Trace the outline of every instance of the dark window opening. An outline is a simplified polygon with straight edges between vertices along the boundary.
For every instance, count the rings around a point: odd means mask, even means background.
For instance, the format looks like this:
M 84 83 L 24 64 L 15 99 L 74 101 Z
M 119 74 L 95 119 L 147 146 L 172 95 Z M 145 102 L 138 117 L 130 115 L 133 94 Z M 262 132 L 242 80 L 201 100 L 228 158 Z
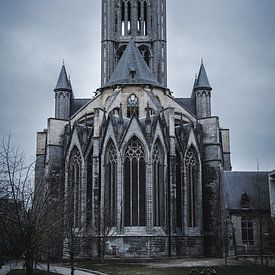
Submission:
M 146 172 L 145 158 L 143 148 L 141 143 L 137 137 L 133 137 L 129 142 L 126 148 L 124 159 L 124 222 L 125 226 L 145 226 L 146 224 L 145 198 L 146 188 L 145 190 L 146 182 Z
M 139 47 L 139 50 L 146 63 L 148 66 L 149 68 L 150 66 L 150 58 L 151 56 L 149 48 L 146 46 L 143 45 Z
M 68 218 L 68 221 L 69 225 L 75 228 L 79 228 L 80 227 L 81 219 L 81 158 L 80 153 L 78 149 L 74 148 L 71 154 L 70 160 L 69 163 L 69 172 L 68 195 L 68 202 L 69 213 L 71 213 Z
M 182 222 L 182 186 L 181 167 L 181 156 L 178 150 L 176 150 L 176 223 L 177 227 L 182 228 L 183 223 Z
M 163 225 L 164 217 L 164 200 L 163 196 L 164 192 L 163 183 L 163 172 L 164 172 L 163 168 L 164 168 L 162 163 L 163 159 L 162 151 L 161 148 L 160 143 L 158 140 L 154 147 L 153 152 L 152 158 L 153 166 L 153 209 L 154 213 L 153 220 L 153 225 L 155 226 L 159 226 Z
M 191 227 L 196 227 L 197 225 L 196 219 L 197 219 L 196 199 L 197 185 L 197 167 L 194 149 L 192 148 L 187 152 L 185 161 L 186 171 L 187 188 L 188 192 L 187 194 L 188 208 L 188 226 Z
M 117 197 L 117 193 L 116 189 L 117 183 L 117 156 L 116 149 L 113 143 L 114 142 L 109 142 L 108 146 L 107 147 L 105 159 L 105 174 L 106 178 L 105 183 L 106 184 L 105 189 L 105 207 L 104 211 L 105 211 L 104 217 L 106 222 L 106 225 L 111 226 L 116 226 L 116 217 L 117 201 L 116 203 Z
M 92 183 L 93 175 L 93 152 L 92 149 L 88 156 L 87 163 L 87 201 L 86 222 L 87 226 L 90 226 L 92 221 L 92 187 L 93 181 Z

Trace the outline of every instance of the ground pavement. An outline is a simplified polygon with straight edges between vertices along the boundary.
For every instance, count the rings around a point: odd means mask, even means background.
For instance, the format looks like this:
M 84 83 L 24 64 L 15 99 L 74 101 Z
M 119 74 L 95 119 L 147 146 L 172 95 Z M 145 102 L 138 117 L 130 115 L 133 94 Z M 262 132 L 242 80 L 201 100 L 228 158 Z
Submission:
M 11 262 L 1 267 L 3 268 L 0 269 L 0 275 L 6 275 L 10 270 L 15 269 L 19 269 L 23 268 L 22 262 Z M 50 265 L 50 272 L 57 273 L 65 275 L 70 275 L 71 273 L 71 269 L 66 267 L 58 266 L 54 265 Z M 106 274 L 98 272 L 90 271 L 85 269 L 81 269 L 77 268 L 74 273 L 76 275 L 106 275 Z M 37 269 L 46 271 L 47 269 L 47 265 L 45 264 L 41 264 L 37 263 L 36 267 Z
M 54 265 L 50 265 L 50 272 L 57 273 L 65 275 L 70 275 L 71 273 L 71 269 L 67 267 L 65 267 Z M 106 274 L 98 272 L 88 270 L 84 269 L 77 268 L 74 272 L 75 275 L 106 275 Z M 39 264 L 38 262 L 37 266 L 37 270 L 38 269 L 46 271 L 47 269 L 47 265 L 45 264 Z

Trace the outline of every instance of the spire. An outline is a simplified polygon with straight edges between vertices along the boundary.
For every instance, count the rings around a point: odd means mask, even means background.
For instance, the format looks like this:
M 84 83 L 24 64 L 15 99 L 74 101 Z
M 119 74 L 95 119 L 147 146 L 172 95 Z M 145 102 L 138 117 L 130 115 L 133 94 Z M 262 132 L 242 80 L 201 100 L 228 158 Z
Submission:
M 70 85 L 70 80 L 68 79 L 64 63 L 63 64 L 61 70 L 56 86 L 54 90 L 55 92 L 60 91 L 72 91 L 71 84 Z
M 144 60 L 141 54 L 134 43 L 133 39 L 130 40 L 124 52 L 111 77 L 109 81 L 104 87 L 108 86 L 122 84 L 146 84 L 150 85 L 161 86 Z
M 203 89 L 212 90 L 212 87 L 210 85 L 205 68 L 203 62 L 203 58 L 201 61 L 201 64 L 198 76 L 196 81 L 194 85 L 194 89 L 198 90 L 199 89 Z

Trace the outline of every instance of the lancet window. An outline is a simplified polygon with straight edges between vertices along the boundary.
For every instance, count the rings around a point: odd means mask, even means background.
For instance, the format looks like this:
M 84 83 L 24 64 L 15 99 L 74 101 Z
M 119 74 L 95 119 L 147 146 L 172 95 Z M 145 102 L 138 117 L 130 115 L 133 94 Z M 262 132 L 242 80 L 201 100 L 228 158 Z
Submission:
M 183 222 L 182 223 L 183 219 L 182 214 L 183 214 L 182 209 L 182 172 L 181 174 L 182 168 L 181 155 L 179 151 L 177 149 L 176 151 L 176 223 L 177 227 L 182 228 Z
M 187 194 L 188 214 L 188 226 L 191 227 L 196 227 L 197 225 L 196 218 L 197 220 L 197 212 L 196 208 L 197 198 L 196 199 L 197 191 L 197 183 L 198 173 L 197 168 L 198 166 L 195 151 L 192 147 L 187 152 L 185 160 L 186 174 Z
M 105 173 L 106 181 L 105 179 L 106 184 L 105 189 L 105 217 L 107 222 L 109 226 L 115 226 L 116 224 L 117 196 L 117 152 L 114 143 L 110 141 L 107 147 L 105 159 Z
M 119 12 L 119 17 L 118 15 L 119 21 L 121 18 L 121 27 L 120 25 L 121 31 L 121 35 L 123 36 L 127 36 L 131 34 L 131 2 L 128 0 L 122 0 L 121 3 L 121 8 Z
M 153 211 L 154 215 L 153 218 L 153 222 L 154 226 L 160 226 L 162 225 L 164 212 L 163 210 L 164 206 L 164 200 L 163 196 L 164 192 L 163 187 L 163 154 L 161 148 L 160 142 L 158 141 L 155 145 L 153 149 L 152 159 L 153 169 Z
M 137 30 L 139 35 L 144 36 L 148 34 L 148 11 L 147 4 L 146 0 L 139 0 L 138 3 L 138 13 Z
M 137 0 L 137 5 L 131 5 L 131 0 L 120 0 L 117 8 L 116 21 L 117 31 L 120 35 L 124 36 L 128 36 L 131 35 L 133 27 L 131 22 L 134 22 L 136 31 L 138 36 L 144 36 L 148 35 L 148 5 L 146 0 Z
M 139 113 L 139 104 L 137 96 L 133 94 L 132 94 L 128 97 L 127 106 L 127 117 L 131 117 L 131 116 L 135 111 L 135 113 L 138 117 Z
M 146 187 L 146 173 L 145 156 L 143 147 L 139 139 L 135 135 L 129 142 L 126 147 L 124 155 L 124 222 L 125 226 L 145 226 L 146 224 L 145 204 L 146 192 L 145 185 Z
M 87 161 L 87 205 L 86 218 L 86 222 L 87 226 L 91 225 L 92 219 L 92 195 L 93 177 L 93 150 L 91 150 L 88 156 Z
M 80 153 L 78 149 L 74 148 L 71 154 L 69 166 L 69 176 L 68 195 L 69 199 L 68 200 L 68 204 L 70 211 L 71 214 L 70 219 L 70 224 L 76 228 L 80 227 L 81 225 L 81 177 L 82 179 L 81 170 L 82 170 L 81 159 Z

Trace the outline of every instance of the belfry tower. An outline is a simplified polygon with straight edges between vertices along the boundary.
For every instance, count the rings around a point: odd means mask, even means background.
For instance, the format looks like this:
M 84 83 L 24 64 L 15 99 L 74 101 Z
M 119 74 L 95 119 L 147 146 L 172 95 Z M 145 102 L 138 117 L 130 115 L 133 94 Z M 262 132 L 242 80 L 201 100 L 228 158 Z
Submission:
M 102 61 L 101 83 L 103 87 L 109 80 L 130 39 L 132 38 L 156 78 L 161 85 L 166 87 L 167 83 L 167 62 L 166 29 L 166 0 L 102 0 L 102 50 L 101 55 Z

